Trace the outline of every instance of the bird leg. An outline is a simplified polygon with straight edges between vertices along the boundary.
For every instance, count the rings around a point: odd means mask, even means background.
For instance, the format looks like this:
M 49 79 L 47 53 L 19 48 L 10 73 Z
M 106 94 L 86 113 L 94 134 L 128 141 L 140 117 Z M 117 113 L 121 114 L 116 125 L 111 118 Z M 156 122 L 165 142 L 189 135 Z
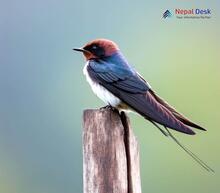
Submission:
M 118 112 L 118 109 L 110 105 L 106 105 L 106 106 L 100 108 L 100 110 L 111 110 L 117 112 Z

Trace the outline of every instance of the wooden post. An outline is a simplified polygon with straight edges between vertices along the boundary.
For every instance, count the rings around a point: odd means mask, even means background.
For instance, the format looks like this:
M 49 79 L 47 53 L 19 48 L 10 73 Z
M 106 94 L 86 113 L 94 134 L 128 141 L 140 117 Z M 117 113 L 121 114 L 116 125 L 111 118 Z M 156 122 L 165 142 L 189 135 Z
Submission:
M 129 120 L 124 113 L 119 114 L 118 112 L 110 109 L 103 109 L 99 110 L 84 110 L 83 121 L 83 173 L 84 193 L 141 193 L 141 187 L 139 163 L 139 155 L 138 144 L 130 126 Z

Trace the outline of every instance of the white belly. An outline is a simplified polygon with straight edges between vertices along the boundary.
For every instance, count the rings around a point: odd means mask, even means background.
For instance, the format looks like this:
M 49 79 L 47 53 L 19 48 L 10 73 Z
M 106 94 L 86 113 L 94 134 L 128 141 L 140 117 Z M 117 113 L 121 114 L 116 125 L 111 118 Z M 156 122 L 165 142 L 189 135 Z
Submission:
M 117 107 L 121 102 L 121 100 L 115 96 L 102 86 L 99 84 L 94 82 L 90 77 L 88 73 L 87 69 L 88 61 L 84 67 L 83 72 L 94 93 L 103 101 L 104 101 L 105 104 L 110 105 L 114 107 Z

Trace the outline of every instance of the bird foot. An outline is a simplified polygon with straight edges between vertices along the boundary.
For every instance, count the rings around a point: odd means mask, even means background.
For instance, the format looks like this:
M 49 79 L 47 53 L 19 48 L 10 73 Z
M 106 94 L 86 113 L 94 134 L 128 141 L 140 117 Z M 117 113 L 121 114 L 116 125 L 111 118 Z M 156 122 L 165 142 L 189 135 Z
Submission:
M 119 111 L 114 107 L 110 105 L 106 105 L 106 106 L 100 108 L 100 110 L 111 110 L 117 112 Z

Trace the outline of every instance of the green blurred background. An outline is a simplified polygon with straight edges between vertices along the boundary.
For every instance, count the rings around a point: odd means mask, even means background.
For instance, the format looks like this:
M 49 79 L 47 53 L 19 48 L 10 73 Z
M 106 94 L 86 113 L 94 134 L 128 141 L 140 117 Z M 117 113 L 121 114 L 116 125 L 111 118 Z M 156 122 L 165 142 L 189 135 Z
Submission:
M 153 126 L 142 118 L 132 114 L 130 115 L 133 127 L 139 141 L 141 150 L 141 172 L 143 193 L 205 193 L 209 192 L 216 193 L 220 192 L 220 155 L 219 151 L 220 121 L 220 37 L 220 9 L 218 1 L 143 1 L 129 2 L 125 0 L 112 1 L 92 0 L 83 1 L 66 0 L 62 1 L 52 0 L 42 1 L 13 0 L 1 2 L 0 12 L 1 40 L 0 51 L 0 193 L 82 193 L 82 113 L 85 108 L 99 108 L 104 104 L 93 94 L 82 73 L 84 60 L 81 55 L 73 52 L 71 48 L 80 46 L 93 39 L 101 37 L 111 39 L 118 43 L 123 53 L 134 66 L 150 83 L 156 92 L 188 117 L 207 128 L 209 132 L 200 132 L 195 136 L 188 136 L 173 132 L 183 143 L 215 169 L 215 173 L 208 173 L 199 166 L 170 140 L 166 138 Z M 162 20 L 162 14 L 167 9 L 172 10 L 176 8 L 210 8 L 212 12 L 212 19 L 189 19 L 179 20 L 174 17 Z

